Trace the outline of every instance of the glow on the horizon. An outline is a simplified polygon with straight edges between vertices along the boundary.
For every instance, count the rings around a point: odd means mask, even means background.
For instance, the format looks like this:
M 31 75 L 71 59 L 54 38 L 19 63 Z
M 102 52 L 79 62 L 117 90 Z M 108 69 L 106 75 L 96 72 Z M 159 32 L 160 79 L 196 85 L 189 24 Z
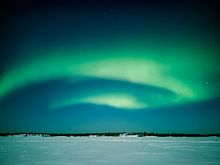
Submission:
M 86 103 L 100 105 L 104 105 L 113 107 L 117 108 L 134 109 L 146 108 L 148 107 L 147 103 L 142 102 L 138 100 L 137 99 L 137 98 L 131 95 L 115 94 L 103 94 L 105 95 L 101 95 L 91 96 L 79 99 L 73 98 L 74 99 L 69 99 L 54 103 L 55 104 L 52 104 L 50 108 L 52 109 L 56 109 L 68 106 L 70 106 L 82 103 Z

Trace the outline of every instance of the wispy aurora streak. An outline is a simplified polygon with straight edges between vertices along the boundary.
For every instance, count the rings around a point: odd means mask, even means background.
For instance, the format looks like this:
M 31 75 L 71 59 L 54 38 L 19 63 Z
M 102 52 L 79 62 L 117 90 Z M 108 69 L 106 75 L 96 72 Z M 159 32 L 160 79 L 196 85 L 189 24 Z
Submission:
M 133 83 L 144 85 L 149 85 L 166 89 L 176 94 L 176 98 L 167 101 L 167 105 L 208 99 L 219 95 L 218 86 L 212 86 L 212 76 L 219 72 L 217 65 L 216 59 L 210 57 L 206 54 L 208 50 L 195 50 L 195 48 L 190 48 L 185 49 L 180 47 L 175 49 L 169 50 L 170 48 L 160 50 L 136 49 L 128 48 L 124 49 L 108 50 L 79 51 L 65 50 L 54 50 L 44 55 L 38 56 L 20 62 L 15 66 L 7 71 L 3 77 L 0 86 L 0 97 L 3 97 L 12 91 L 29 84 L 61 77 L 74 77 L 78 76 L 99 78 L 103 78 L 113 80 L 127 81 Z M 144 104 L 136 101 L 135 96 L 129 92 L 129 90 L 120 95 L 112 93 L 104 93 L 101 95 L 93 95 L 78 99 L 74 98 L 65 98 L 65 100 L 60 99 L 56 105 L 63 106 L 72 104 L 83 103 L 90 103 L 107 105 L 115 107 L 128 108 L 143 108 L 149 107 L 146 99 Z M 210 66 L 205 69 L 204 68 L 208 64 Z M 159 102 L 157 106 L 161 106 Z M 210 84 L 205 83 L 208 81 Z M 189 56 L 192 58 L 186 58 Z M 193 54 L 190 56 L 189 53 Z M 80 81 L 85 81 L 85 79 Z

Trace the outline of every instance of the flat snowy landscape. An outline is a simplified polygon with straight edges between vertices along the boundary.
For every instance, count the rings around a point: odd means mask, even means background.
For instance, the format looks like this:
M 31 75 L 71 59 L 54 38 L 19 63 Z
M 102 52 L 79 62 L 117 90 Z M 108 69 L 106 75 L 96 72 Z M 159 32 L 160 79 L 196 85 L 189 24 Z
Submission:
M 22 136 L 9 136 L 7 137 L 0 137 L 0 165 L 7 165 L 50 165 L 54 164 L 59 165 L 95 165 L 99 164 L 126 165 L 172 165 L 215 165 L 220 165 L 220 138 L 216 137 L 193 137 L 195 138 L 187 137 L 52 137 L 30 136 L 26 137 Z

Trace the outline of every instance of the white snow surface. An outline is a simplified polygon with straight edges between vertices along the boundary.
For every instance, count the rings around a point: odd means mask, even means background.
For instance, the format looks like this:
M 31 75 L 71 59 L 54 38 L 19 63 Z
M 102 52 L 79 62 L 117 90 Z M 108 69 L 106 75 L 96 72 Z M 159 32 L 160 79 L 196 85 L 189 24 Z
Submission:
M 210 165 L 220 165 L 220 138 L 216 137 L 196 137 L 192 138 L 188 137 L 52 137 L 30 136 L 26 137 L 22 136 L 9 136 L 7 137 L 0 137 L 0 164 L 3 165 L 75 165 L 99 165 L 103 164 L 112 165 Z

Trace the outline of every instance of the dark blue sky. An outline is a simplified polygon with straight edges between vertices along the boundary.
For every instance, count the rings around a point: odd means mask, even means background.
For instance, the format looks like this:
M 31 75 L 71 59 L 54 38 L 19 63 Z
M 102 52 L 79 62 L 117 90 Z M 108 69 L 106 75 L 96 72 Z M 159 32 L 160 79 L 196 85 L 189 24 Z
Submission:
M 101 1 L 19 1 L 12 0 L 2 4 L 7 10 L 3 12 L 1 22 L 0 81 L 0 132 L 63 132 L 67 133 L 132 131 L 194 133 L 220 133 L 220 95 L 219 34 L 218 6 L 216 1 L 197 0 L 193 1 L 115 1 L 111 0 Z

